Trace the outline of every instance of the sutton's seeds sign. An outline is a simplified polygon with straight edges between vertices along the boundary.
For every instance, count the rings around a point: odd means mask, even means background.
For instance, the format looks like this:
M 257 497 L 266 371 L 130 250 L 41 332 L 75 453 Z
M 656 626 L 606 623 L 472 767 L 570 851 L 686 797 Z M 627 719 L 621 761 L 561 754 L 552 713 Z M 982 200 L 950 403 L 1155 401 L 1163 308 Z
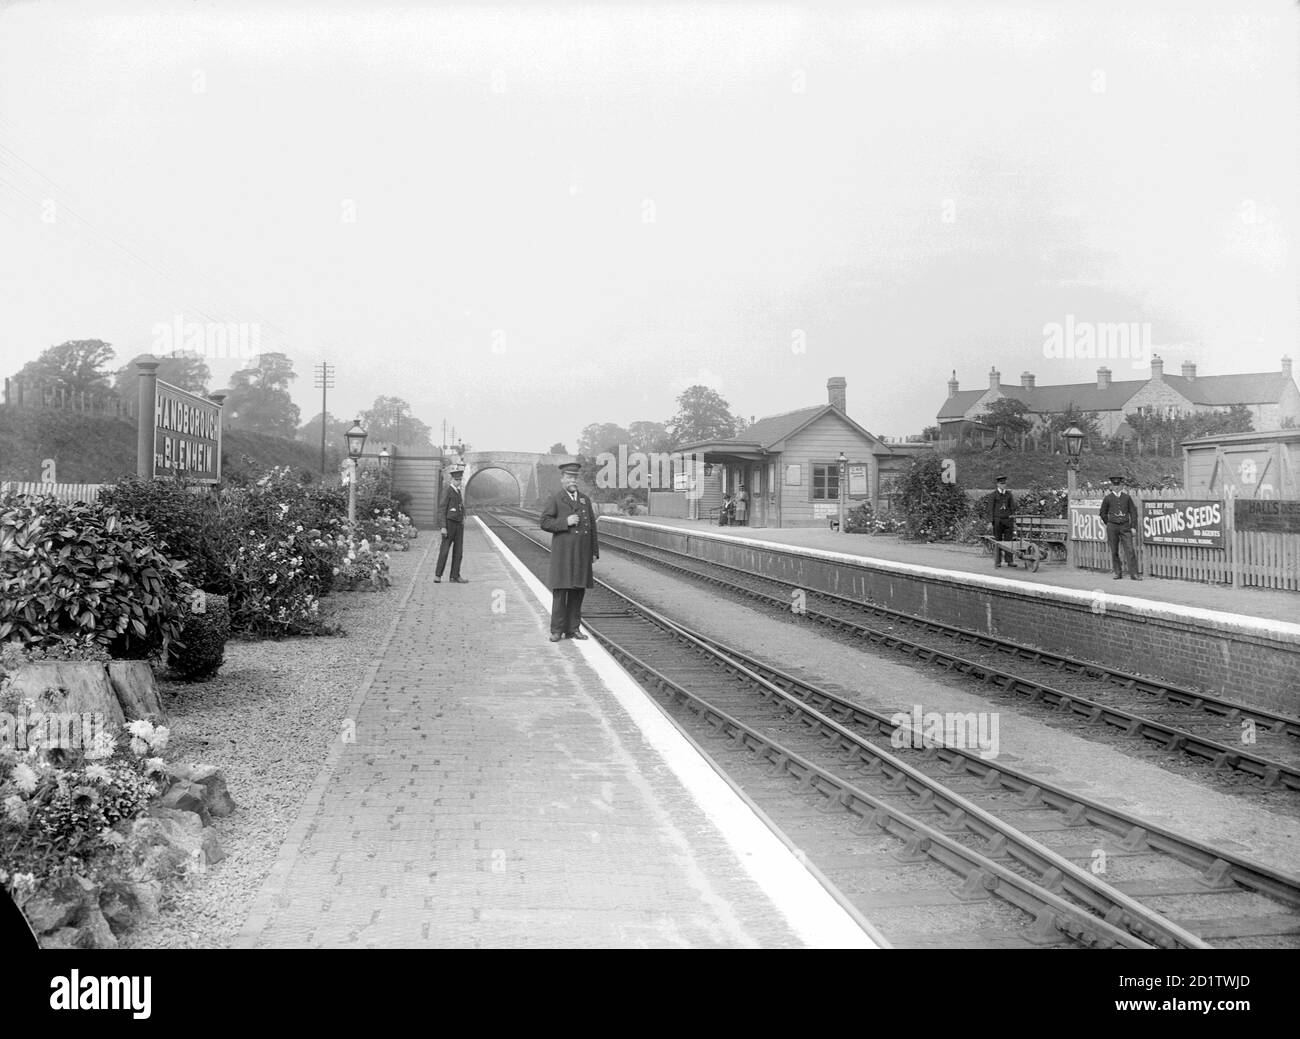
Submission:
M 219 405 L 192 393 L 159 381 L 156 385 L 154 413 L 153 477 L 180 477 L 197 482 L 220 483 L 221 431 L 221 409 Z
M 1217 501 L 1167 500 L 1146 500 L 1142 504 L 1142 529 L 1144 543 L 1151 544 L 1194 545 L 1223 549 L 1223 504 Z

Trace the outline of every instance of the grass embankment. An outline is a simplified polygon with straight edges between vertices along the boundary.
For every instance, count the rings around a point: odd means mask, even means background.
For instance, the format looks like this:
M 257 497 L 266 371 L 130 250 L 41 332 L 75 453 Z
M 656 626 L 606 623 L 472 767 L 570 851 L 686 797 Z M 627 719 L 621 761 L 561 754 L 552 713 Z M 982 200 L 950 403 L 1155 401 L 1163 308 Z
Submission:
M 1035 484 L 1064 487 L 1067 481 L 1065 456 L 1030 452 L 965 449 L 944 453 L 956 461 L 958 482 L 967 489 L 993 488 L 997 474 L 1006 474 L 1011 488 L 1026 488 Z M 1166 486 L 1183 484 L 1181 449 L 1177 457 L 1107 453 L 1085 453 L 1080 461 L 1079 485 L 1105 483 L 1112 474 L 1121 474 L 1141 486 Z
M 44 459 L 55 459 L 58 483 L 110 483 L 135 472 L 137 427 L 133 420 L 57 409 L 0 408 L 0 480 L 40 481 Z M 241 430 L 225 430 L 223 442 L 223 471 L 228 473 L 241 466 L 241 457 L 247 456 L 261 465 L 289 466 L 319 472 L 319 446 Z M 337 455 L 327 460 L 328 472 L 337 471 Z

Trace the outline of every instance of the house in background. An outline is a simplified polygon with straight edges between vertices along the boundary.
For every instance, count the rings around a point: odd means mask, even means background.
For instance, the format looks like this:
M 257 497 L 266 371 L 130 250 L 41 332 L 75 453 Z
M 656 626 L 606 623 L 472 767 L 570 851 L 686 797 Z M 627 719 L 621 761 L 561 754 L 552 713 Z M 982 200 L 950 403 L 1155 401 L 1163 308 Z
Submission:
M 1280 372 L 1198 376 L 1195 362 L 1183 362 L 1180 376 L 1164 375 L 1164 361 L 1152 356 L 1149 379 L 1114 382 L 1109 367 L 1098 368 L 1096 382 L 1053 386 L 1037 386 L 1033 373 L 1022 373 L 1019 385 L 1002 385 L 997 368 L 990 369 L 988 389 L 960 391 L 955 370 L 948 384 L 948 396 L 937 415 L 941 438 L 962 438 L 980 426 L 980 416 L 993 401 L 1007 396 L 1024 402 L 1036 426 L 1043 426 L 1051 415 L 1062 413 L 1072 405 L 1081 412 L 1097 411 L 1099 429 L 1103 436 L 1122 436 L 1129 432 L 1125 416 L 1138 412 L 1174 414 L 1198 411 L 1226 411 L 1236 404 L 1249 408 L 1256 431 L 1275 430 L 1300 422 L 1300 389 L 1293 378 L 1291 357 L 1282 357 Z
M 865 501 L 878 504 L 882 467 L 888 474 L 895 459 L 889 446 L 846 415 L 846 379 L 835 376 L 827 381 L 828 402 L 760 419 L 732 439 L 705 441 L 681 446 L 680 451 L 696 453 L 718 478 L 715 488 L 706 487 L 695 518 L 710 519 L 724 492 L 744 490 L 749 503 L 749 525 L 781 527 L 825 525 L 839 510 L 839 454 L 847 457 L 846 509 Z

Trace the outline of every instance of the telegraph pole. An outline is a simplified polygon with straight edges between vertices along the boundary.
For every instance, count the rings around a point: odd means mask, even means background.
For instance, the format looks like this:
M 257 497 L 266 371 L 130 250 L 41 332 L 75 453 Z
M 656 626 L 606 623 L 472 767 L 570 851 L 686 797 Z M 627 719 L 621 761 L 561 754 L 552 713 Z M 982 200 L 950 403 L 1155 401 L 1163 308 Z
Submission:
M 314 367 L 315 375 L 315 386 L 322 389 L 322 405 L 321 456 L 320 467 L 321 475 L 324 476 L 326 471 L 326 435 L 327 425 L 326 394 L 327 388 L 333 388 L 334 366 L 323 361 Z

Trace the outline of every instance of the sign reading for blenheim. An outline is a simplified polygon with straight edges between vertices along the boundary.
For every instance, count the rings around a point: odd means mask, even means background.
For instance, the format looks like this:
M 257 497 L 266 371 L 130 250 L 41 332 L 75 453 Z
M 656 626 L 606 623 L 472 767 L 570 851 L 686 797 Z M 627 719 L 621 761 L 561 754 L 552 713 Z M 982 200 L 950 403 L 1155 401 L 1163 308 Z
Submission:
M 156 384 L 154 411 L 153 477 L 180 477 L 201 483 L 219 483 L 221 450 L 221 407 L 214 402 L 159 380 Z

